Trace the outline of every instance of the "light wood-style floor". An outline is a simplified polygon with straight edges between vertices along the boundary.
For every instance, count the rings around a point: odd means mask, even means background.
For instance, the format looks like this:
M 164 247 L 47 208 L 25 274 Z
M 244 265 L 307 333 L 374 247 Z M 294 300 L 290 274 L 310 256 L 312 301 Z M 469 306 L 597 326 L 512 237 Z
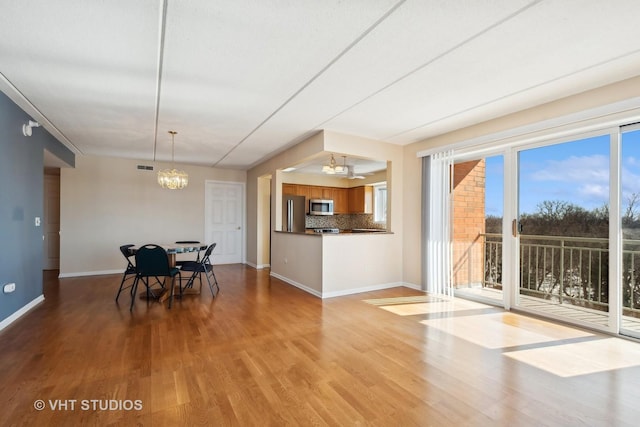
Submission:
M 632 426 L 640 420 L 640 347 L 638 343 L 552 323 L 468 301 L 438 299 L 404 287 L 324 300 L 318 299 L 250 267 L 233 265 L 216 267 L 222 291 L 214 300 L 206 287 L 200 296 L 187 296 L 170 310 L 156 302 L 138 301 L 130 314 L 128 292 L 117 306 L 114 301 L 120 275 L 62 279 L 45 273 L 45 302 L 0 333 L 0 426 L 86 425 L 230 425 L 253 426 L 273 425 L 488 426 Z M 91 401 L 108 402 L 140 401 L 141 410 L 93 410 Z M 50 406 L 61 400 L 76 400 L 75 409 L 55 410 Z M 41 399 L 46 407 L 38 412 L 33 405 Z

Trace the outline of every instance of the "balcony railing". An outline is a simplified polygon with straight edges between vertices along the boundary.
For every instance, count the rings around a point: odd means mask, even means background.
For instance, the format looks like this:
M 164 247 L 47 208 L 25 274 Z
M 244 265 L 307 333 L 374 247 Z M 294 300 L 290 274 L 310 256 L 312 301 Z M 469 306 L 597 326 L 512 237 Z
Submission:
M 608 312 L 609 276 L 609 256 L 608 239 L 598 238 L 520 235 L 520 293 L 560 304 L 566 303 Z M 623 302 L 623 314 L 640 318 L 640 241 L 624 239 L 622 276 Z M 502 289 L 502 234 L 482 234 L 484 275 L 482 287 Z

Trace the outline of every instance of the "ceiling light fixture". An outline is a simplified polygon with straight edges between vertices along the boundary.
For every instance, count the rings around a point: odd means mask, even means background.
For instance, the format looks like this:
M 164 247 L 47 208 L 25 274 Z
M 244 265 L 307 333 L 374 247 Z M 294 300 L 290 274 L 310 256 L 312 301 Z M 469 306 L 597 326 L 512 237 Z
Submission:
M 322 172 L 333 175 L 334 174 L 341 174 L 346 172 L 346 156 L 342 156 L 343 158 L 343 165 L 337 165 L 333 154 L 331 154 L 330 160 L 328 165 L 324 165 L 322 169 Z
M 185 188 L 188 184 L 188 176 L 186 172 L 179 170 L 175 169 L 174 160 L 174 138 L 177 133 L 176 131 L 170 131 L 167 133 L 171 134 L 172 140 L 172 165 L 171 169 L 164 169 L 159 171 L 157 180 L 159 185 L 164 188 L 171 189 L 181 189 Z
M 40 123 L 30 120 L 29 120 L 28 124 L 23 124 L 22 131 L 23 129 L 23 135 L 26 136 L 32 136 L 32 128 L 35 127 L 40 127 Z

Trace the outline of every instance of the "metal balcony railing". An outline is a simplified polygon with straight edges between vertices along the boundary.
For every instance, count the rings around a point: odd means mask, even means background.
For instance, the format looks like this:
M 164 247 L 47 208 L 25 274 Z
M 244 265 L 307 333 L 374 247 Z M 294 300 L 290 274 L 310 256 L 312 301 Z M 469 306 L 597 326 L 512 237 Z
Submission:
M 608 311 L 609 271 L 609 254 L 608 239 L 599 238 L 520 235 L 520 293 L 562 304 L 566 303 L 602 311 Z M 640 317 L 640 241 L 624 239 L 622 275 L 623 314 Z M 481 234 L 484 270 L 483 287 L 502 289 L 502 234 Z

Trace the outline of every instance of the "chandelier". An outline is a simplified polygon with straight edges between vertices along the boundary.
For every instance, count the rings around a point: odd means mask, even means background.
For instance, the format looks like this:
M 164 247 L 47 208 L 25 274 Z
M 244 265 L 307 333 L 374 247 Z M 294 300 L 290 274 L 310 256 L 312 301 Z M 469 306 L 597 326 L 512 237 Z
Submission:
M 346 163 L 346 156 L 342 156 L 343 158 L 343 165 L 337 165 L 333 154 L 331 154 L 330 160 L 328 165 L 324 165 L 322 169 L 322 172 L 333 175 L 334 174 L 338 173 L 339 174 L 345 173 L 347 170 L 345 163 Z
M 175 169 L 174 162 L 174 138 L 177 133 L 176 131 L 170 131 L 167 133 L 171 134 L 172 142 L 172 165 L 171 169 L 165 169 L 158 171 L 158 184 L 163 188 L 172 189 L 181 189 L 185 188 L 188 184 L 188 174 L 184 171 Z

